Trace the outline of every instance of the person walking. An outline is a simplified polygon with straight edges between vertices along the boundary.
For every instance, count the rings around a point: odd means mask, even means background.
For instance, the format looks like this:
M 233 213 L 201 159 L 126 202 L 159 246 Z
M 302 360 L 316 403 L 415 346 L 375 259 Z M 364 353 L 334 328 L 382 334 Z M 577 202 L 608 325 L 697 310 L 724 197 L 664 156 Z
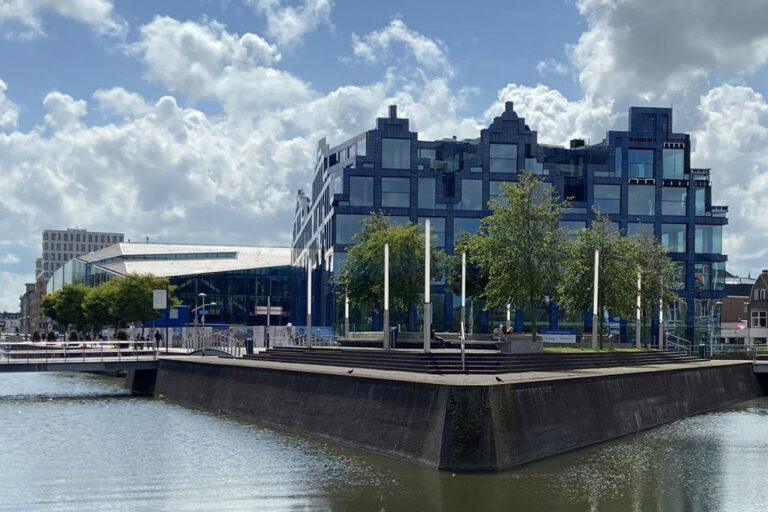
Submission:
M 158 331 L 160 330 L 156 330 L 155 335 L 156 347 L 160 347 L 160 346 L 162 342 L 162 334 Z

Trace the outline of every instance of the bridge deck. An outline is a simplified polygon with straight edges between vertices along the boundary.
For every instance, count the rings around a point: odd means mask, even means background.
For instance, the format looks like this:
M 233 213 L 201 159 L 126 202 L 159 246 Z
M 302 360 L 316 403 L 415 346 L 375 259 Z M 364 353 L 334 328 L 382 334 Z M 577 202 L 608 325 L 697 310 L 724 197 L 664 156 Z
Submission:
M 55 371 L 104 371 L 157 369 L 158 363 L 156 356 L 141 356 L 137 358 L 90 358 L 70 359 L 65 362 L 61 360 L 32 359 L 26 360 L 3 360 L 0 364 L 0 373 L 32 372 Z

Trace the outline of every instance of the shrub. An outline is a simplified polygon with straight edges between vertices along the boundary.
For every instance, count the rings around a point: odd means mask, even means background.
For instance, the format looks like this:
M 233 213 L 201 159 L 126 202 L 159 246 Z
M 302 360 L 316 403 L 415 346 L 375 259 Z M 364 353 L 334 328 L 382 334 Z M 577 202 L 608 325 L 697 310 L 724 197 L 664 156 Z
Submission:
M 78 341 L 79 339 L 79 337 L 77 331 L 73 330 L 69 333 L 69 341 Z
M 41 338 L 39 332 L 35 331 L 32 335 L 32 341 L 36 341 L 37 342 L 41 341 Z
M 116 339 L 120 341 L 126 341 L 128 340 L 128 336 L 126 332 L 123 330 L 118 330 L 116 334 Z
M 46 336 L 46 340 L 49 341 L 57 341 L 57 336 L 55 332 L 53 331 L 48 331 Z

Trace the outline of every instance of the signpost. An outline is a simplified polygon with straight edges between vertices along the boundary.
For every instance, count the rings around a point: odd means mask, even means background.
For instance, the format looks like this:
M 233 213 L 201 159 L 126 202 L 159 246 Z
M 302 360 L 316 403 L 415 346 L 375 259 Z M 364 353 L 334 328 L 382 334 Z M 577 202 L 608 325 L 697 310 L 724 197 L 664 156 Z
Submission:
M 166 333 L 165 337 L 166 349 L 166 353 L 168 353 L 169 348 L 168 335 L 169 309 L 168 298 L 168 292 L 167 288 L 163 289 L 153 290 L 153 309 L 160 310 L 165 310 L 165 321 Z M 160 349 L 157 346 L 156 349 Z

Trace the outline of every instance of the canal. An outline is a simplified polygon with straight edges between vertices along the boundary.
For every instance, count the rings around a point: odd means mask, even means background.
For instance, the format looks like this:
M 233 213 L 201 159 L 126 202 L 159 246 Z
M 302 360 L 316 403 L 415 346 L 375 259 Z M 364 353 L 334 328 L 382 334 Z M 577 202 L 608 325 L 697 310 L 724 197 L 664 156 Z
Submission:
M 293 434 L 239 422 L 231 418 L 181 407 L 158 399 L 130 397 L 122 387 L 122 380 L 83 373 L 0 374 L 0 511 L 104 511 L 295 510 L 388 511 L 581 510 L 762 511 L 768 509 L 768 397 L 713 413 L 679 421 L 665 426 L 497 474 L 457 474 L 442 472 Z

